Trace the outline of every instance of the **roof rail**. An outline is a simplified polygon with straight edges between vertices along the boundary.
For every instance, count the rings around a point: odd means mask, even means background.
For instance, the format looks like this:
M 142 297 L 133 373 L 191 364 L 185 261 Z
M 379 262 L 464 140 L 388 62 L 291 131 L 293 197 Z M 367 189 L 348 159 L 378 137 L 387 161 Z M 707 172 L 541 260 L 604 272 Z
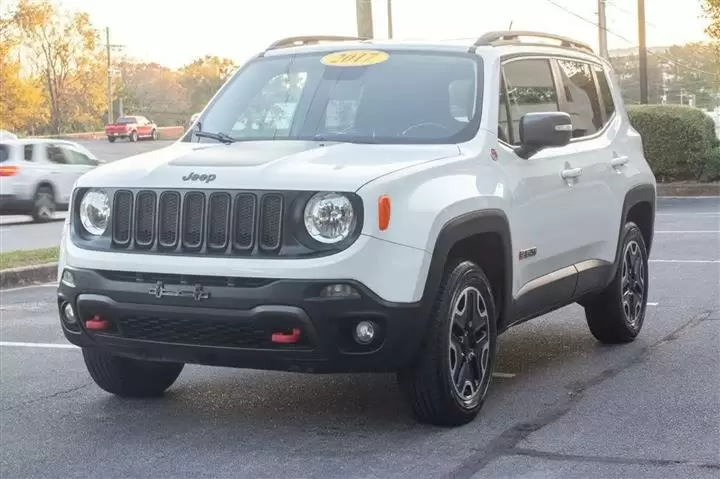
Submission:
M 485 34 L 478 38 L 471 48 L 471 52 L 474 52 L 478 46 L 484 46 L 500 44 L 504 44 L 521 43 L 518 37 L 531 37 L 549 39 L 558 41 L 561 47 L 587 51 L 594 54 L 592 49 L 588 44 L 562 36 L 543 32 L 529 31 L 515 31 L 509 30 L 507 31 L 492 31 Z M 536 45 L 547 45 L 544 43 L 537 43 L 527 42 L 527 44 Z
M 316 35 L 312 36 L 298 36 L 283 38 L 276 41 L 266 48 L 266 51 L 271 50 L 288 47 L 304 45 L 315 44 L 322 42 L 362 41 L 368 40 L 367 38 L 346 36 L 320 35 Z

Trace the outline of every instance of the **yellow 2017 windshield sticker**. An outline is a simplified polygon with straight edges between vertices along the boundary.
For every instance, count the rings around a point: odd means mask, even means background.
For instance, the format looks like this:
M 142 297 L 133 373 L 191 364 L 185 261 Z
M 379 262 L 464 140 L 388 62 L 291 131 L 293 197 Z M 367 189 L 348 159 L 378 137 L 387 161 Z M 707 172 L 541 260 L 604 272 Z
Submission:
M 329 66 L 346 67 L 354 67 L 367 66 L 381 63 L 386 61 L 390 57 L 386 52 L 371 50 L 355 50 L 353 51 L 345 51 L 332 53 L 325 56 L 321 59 L 322 63 Z

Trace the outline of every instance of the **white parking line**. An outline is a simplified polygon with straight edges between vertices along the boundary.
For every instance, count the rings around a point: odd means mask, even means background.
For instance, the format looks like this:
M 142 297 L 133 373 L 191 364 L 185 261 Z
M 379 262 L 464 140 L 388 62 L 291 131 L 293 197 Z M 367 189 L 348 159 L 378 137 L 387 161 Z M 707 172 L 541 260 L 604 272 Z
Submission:
M 720 263 L 720 260 L 669 260 L 659 259 L 661 260 L 655 259 L 657 260 L 649 260 L 650 263 L 679 263 L 702 264 L 716 264 Z
M 72 349 L 79 350 L 80 348 L 72 344 L 50 343 L 38 343 L 20 342 L 0 341 L 0 347 L 11 347 L 30 348 L 53 349 Z M 508 379 L 513 378 L 517 375 L 512 373 L 495 372 L 492 377 Z
M 655 233 L 662 234 L 720 234 L 720 230 L 688 230 L 684 231 L 672 230 L 667 231 L 655 231 Z
M 72 344 L 56 343 L 36 343 L 22 342 L 0 341 L 0 347 L 21 347 L 32 348 L 55 349 L 79 349 L 78 347 Z
M 29 289 L 38 288 L 56 287 L 58 283 L 52 282 L 54 283 L 46 283 L 12 288 L 0 289 L 0 294 L 9 292 L 13 292 L 25 290 Z
M 657 306 L 660 304 L 656 302 L 649 302 L 645 304 L 647 304 L 647 306 Z
M 696 213 L 657 213 L 656 216 L 674 216 L 683 217 L 704 216 L 720 216 L 720 213 L 714 212 L 698 212 Z

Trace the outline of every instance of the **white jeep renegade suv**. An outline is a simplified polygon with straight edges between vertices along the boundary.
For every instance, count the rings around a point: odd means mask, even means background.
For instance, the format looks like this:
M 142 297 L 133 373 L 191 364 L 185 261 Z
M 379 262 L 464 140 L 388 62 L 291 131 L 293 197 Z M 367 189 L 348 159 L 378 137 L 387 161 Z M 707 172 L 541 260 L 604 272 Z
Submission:
M 656 188 L 638 133 L 631 127 L 609 64 L 583 44 L 557 36 L 533 32 L 491 32 L 476 40 L 420 43 L 373 41 L 340 37 L 305 37 L 280 40 L 242 67 L 215 95 L 186 136 L 171 146 L 103 166 L 81 177 L 74 190 L 59 263 L 58 304 L 62 327 L 69 341 L 82 347 L 87 368 L 100 388 L 120 396 L 159 396 L 176 380 L 185 363 L 300 372 L 395 372 L 419 421 L 454 426 L 473 420 L 484 403 L 494 368 L 498 334 L 517 324 L 575 302 L 584 306 L 591 334 L 604 343 L 632 342 L 643 325 L 648 291 L 648 256 L 653 236 Z

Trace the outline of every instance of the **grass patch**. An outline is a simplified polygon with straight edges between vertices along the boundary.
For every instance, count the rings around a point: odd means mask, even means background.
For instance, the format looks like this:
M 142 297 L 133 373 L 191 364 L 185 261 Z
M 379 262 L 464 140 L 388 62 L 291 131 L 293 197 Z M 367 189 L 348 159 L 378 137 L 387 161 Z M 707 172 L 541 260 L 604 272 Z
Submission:
M 4 253 L 0 253 L 0 270 L 25 266 L 29 266 L 55 262 L 58 260 L 59 247 L 46 248 L 30 250 L 21 250 Z

